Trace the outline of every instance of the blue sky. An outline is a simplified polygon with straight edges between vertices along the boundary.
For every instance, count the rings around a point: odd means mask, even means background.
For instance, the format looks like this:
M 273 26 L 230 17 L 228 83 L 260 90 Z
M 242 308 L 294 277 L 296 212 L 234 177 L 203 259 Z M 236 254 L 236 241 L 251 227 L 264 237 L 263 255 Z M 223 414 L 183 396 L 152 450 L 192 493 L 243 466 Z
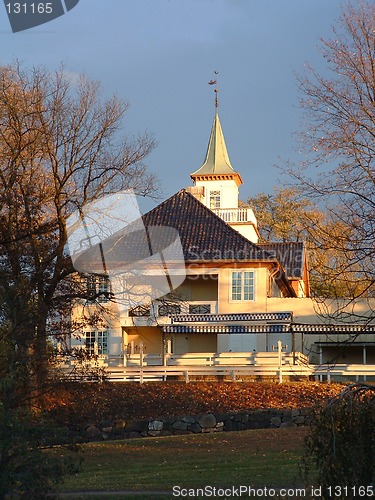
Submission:
M 5 9 L 0 4 L 0 27 L 1 65 L 19 59 L 27 66 L 42 64 L 53 72 L 62 62 L 72 74 L 84 73 L 91 78 L 100 80 L 106 95 L 116 94 L 131 104 L 125 117 L 127 133 L 134 134 L 147 130 L 155 136 L 158 146 L 147 160 L 148 167 L 160 178 L 163 199 L 191 183 L 189 175 L 203 164 L 214 113 L 214 92 L 208 82 L 218 69 L 219 97 L 219 113 L 232 165 L 242 176 L 241 196 L 243 200 L 260 192 L 272 192 L 274 186 L 280 182 L 280 171 L 274 166 L 284 160 L 299 161 L 298 145 L 293 134 L 301 128 L 301 115 L 295 74 L 303 72 L 306 61 L 324 71 L 324 65 L 317 49 L 321 37 L 330 38 L 332 26 L 340 14 L 341 2 L 336 0 L 81 0 L 75 8 L 63 16 L 43 26 L 13 34 L 10 29 Z

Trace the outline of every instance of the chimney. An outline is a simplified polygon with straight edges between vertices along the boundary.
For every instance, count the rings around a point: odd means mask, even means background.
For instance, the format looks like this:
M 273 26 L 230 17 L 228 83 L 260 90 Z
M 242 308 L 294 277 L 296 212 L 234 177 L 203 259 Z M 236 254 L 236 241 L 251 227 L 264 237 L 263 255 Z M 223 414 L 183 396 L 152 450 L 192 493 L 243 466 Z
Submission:
M 198 199 L 199 201 L 203 203 L 204 199 L 204 186 L 188 186 L 186 189 L 187 193 L 188 192 Z

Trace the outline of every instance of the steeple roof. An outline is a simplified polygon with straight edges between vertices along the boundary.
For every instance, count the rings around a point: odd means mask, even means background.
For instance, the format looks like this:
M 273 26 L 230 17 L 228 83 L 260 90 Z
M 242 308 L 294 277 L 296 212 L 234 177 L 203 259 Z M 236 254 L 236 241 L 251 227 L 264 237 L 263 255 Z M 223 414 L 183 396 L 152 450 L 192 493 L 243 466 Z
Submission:
M 212 128 L 208 146 L 205 160 L 202 166 L 196 171 L 191 174 L 191 178 L 195 178 L 201 176 L 206 176 L 227 175 L 239 177 L 239 184 L 242 184 L 242 180 L 240 176 L 233 168 L 231 164 L 227 150 L 223 133 L 218 113 L 216 108 L 215 116 Z

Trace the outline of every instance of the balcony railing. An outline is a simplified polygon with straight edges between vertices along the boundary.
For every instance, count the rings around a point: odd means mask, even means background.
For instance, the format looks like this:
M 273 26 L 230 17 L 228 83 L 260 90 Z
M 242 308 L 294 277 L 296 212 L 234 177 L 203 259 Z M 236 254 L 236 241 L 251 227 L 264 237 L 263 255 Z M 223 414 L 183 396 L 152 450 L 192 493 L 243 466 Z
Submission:
M 223 220 L 228 223 L 250 223 L 255 225 L 257 224 L 255 216 L 253 210 L 250 208 L 219 208 L 213 210 L 215 214 L 219 216 Z
M 180 301 L 157 301 L 153 302 L 152 306 L 144 307 L 136 307 L 129 311 L 126 316 L 122 316 L 121 319 L 122 326 L 130 326 L 134 324 L 138 326 L 148 326 L 157 320 L 158 322 L 170 324 L 171 317 L 176 318 L 181 314 L 183 318 L 187 316 L 197 318 L 203 315 L 216 315 L 218 308 L 218 301 L 186 301 L 182 300 Z

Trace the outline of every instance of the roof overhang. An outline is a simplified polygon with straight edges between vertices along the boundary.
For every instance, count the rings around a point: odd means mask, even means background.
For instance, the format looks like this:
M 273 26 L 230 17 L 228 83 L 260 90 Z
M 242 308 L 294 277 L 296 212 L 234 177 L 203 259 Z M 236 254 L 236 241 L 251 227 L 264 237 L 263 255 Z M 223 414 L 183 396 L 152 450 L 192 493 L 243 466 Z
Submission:
M 237 186 L 243 185 L 243 181 L 241 176 L 237 171 L 232 173 L 194 173 L 190 175 L 193 182 L 202 181 L 202 182 L 220 180 L 234 180 Z

